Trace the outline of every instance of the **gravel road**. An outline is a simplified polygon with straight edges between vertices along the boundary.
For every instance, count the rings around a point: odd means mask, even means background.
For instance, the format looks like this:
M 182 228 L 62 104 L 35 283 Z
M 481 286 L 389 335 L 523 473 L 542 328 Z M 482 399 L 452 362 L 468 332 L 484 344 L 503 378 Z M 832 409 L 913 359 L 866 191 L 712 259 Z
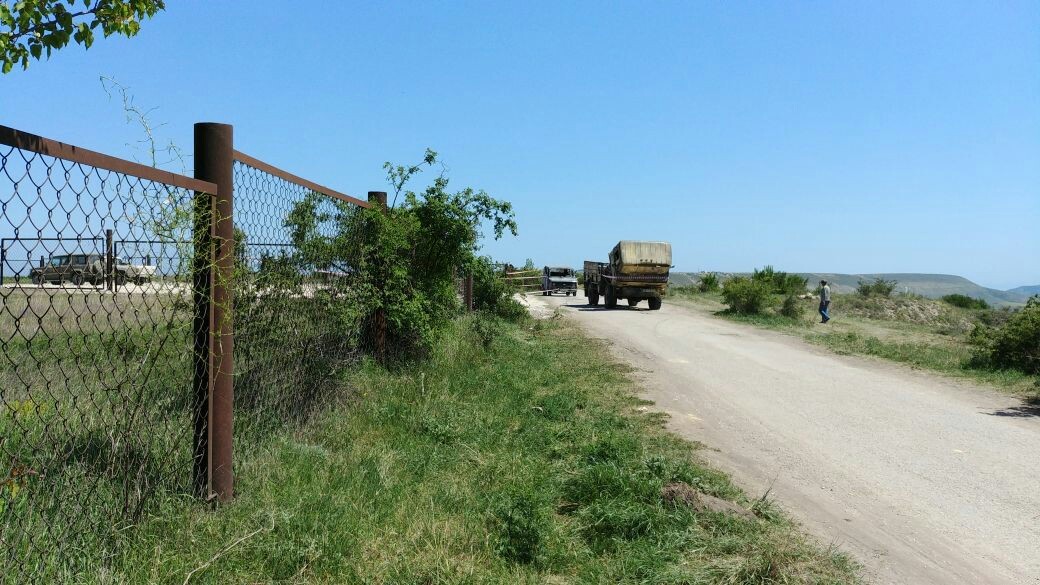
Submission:
M 725 470 L 753 496 L 767 491 L 825 545 L 834 544 L 853 554 L 866 568 L 867 579 L 876 583 L 948 584 L 969 583 L 1030 585 L 1040 583 L 1040 410 L 993 391 L 881 361 L 837 355 L 792 337 L 722 320 L 700 311 L 666 303 L 661 311 L 621 308 L 611 311 L 586 306 L 584 297 L 547 297 L 527 296 L 534 313 L 556 309 L 584 327 L 592 336 L 610 340 L 616 356 L 636 367 L 647 396 L 671 416 L 672 429 L 709 447 L 702 452 L 710 462 Z

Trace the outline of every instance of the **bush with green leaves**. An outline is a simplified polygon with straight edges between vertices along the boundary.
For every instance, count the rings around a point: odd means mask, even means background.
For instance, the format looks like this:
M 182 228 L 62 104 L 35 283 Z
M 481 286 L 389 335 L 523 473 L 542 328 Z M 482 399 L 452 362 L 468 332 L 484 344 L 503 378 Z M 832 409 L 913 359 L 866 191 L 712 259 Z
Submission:
M 715 292 L 719 287 L 719 279 L 717 273 L 709 272 L 702 275 L 697 285 L 698 292 L 706 293 Z
M 876 278 L 871 282 L 859 280 L 857 284 L 857 293 L 864 297 L 869 297 L 873 296 L 886 297 L 890 296 L 898 283 L 894 280 L 888 280 L 881 278 Z
M 771 297 L 771 287 L 767 282 L 743 276 L 738 276 L 727 280 L 723 285 L 722 290 L 723 301 L 729 306 L 728 311 L 739 314 L 756 314 L 761 313 Z
M 793 319 L 800 319 L 805 313 L 805 305 L 794 295 L 788 295 L 784 300 L 779 312 L 782 316 Z
M 983 299 L 980 299 L 961 294 L 950 294 L 942 297 L 942 300 L 948 304 L 958 307 L 968 309 L 977 309 L 982 310 L 990 308 L 989 304 Z
M 767 285 L 772 293 L 784 295 L 800 294 L 805 292 L 808 283 L 807 279 L 798 275 L 776 270 L 770 265 L 766 265 L 761 270 L 754 269 L 751 279 L 757 282 Z
M 91 0 L 83 3 L 82 9 L 77 9 L 75 0 L 32 0 L 34 1 L 0 2 L 0 72 L 7 74 L 16 64 L 27 70 L 30 59 L 49 58 L 53 51 L 63 48 L 72 40 L 88 49 L 93 43 L 97 29 L 105 37 L 116 35 L 132 37 L 138 33 L 142 22 L 165 8 L 164 0 Z
M 1019 370 L 1029 374 L 1040 374 L 1040 294 L 1029 299 L 1025 308 L 1010 314 L 1003 326 L 991 327 L 981 324 L 976 325 L 970 336 L 970 340 L 976 347 L 976 361 L 994 368 Z
M 473 289 L 474 309 L 490 313 L 513 322 L 520 321 L 529 315 L 525 307 L 514 298 L 515 288 L 502 278 L 490 256 L 475 257 L 470 268 L 473 275 Z
M 437 332 L 459 311 L 455 276 L 459 270 L 474 270 L 476 286 L 483 261 L 477 260 L 482 225 L 491 225 L 495 239 L 517 232 L 511 204 L 491 197 L 485 192 L 468 188 L 455 192 L 448 191 L 449 180 L 443 173 L 422 191 L 411 191 L 405 187 L 415 175 L 437 163 L 437 154 L 428 149 L 421 163 L 409 166 L 384 165 L 395 195 L 387 207 L 358 208 L 314 194 L 295 205 L 286 222 L 295 250 L 290 260 L 298 272 L 334 271 L 346 275 L 350 285 L 337 288 L 338 300 L 348 296 L 348 305 L 360 313 L 360 326 L 370 340 L 382 322 L 386 327 L 386 354 L 395 358 L 420 355 L 428 350 Z M 479 304 L 492 304 L 499 314 L 504 292 L 479 289 Z M 480 279 L 481 287 L 488 282 Z

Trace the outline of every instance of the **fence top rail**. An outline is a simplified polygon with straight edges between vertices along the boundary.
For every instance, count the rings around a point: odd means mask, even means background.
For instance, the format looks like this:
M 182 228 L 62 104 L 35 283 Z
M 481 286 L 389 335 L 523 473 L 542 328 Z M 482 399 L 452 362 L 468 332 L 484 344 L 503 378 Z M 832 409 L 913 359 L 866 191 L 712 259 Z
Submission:
M 217 185 L 208 182 L 93 151 L 0 125 L 0 144 L 43 155 L 164 184 L 184 189 L 213 195 L 217 194 Z
M 290 182 L 319 193 L 365 208 L 370 208 L 369 202 L 345 194 L 328 188 L 288 172 L 239 151 L 235 149 L 234 154 L 235 160 Z

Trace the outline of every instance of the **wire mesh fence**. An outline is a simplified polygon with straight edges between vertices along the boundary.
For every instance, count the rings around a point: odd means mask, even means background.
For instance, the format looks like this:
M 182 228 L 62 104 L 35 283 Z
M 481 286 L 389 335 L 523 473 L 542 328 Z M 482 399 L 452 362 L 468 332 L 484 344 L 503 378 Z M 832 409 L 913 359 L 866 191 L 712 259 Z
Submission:
M 154 179 L 42 154 L 13 139 L 0 147 L 0 227 L 3 280 L 0 289 L 0 484 L 0 573 L 4 582 L 59 582 L 93 574 L 118 547 L 125 530 L 145 514 L 157 493 L 190 493 L 192 489 L 194 414 L 193 374 L 197 359 L 192 344 L 194 321 L 191 284 L 193 190 Z M 129 258 L 148 258 L 147 265 Z
M 196 124 L 196 174 L 214 182 L 172 174 L 0 126 L 0 400 L 0 583 L 90 581 L 133 540 L 131 527 L 161 507 L 163 499 L 189 495 L 226 500 L 233 494 L 232 448 L 247 453 L 276 432 L 296 425 L 345 395 L 338 374 L 365 354 L 387 359 L 385 295 L 378 294 L 384 268 L 373 255 L 373 227 L 387 216 L 363 212 L 371 204 L 328 189 L 233 150 L 230 126 Z M 386 193 L 369 193 L 383 207 Z
M 358 276 L 363 264 L 364 219 L 359 206 L 258 168 L 259 161 L 245 157 L 234 163 L 236 261 L 234 290 L 235 348 L 235 439 L 239 445 L 250 445 L 249 437 L 261 435 L 281 426 L 300 423 L 318 408 L 340 398 L 340 387 L 334 383 L 339 372 L 370 349 L 366 326 L 366 294 Z

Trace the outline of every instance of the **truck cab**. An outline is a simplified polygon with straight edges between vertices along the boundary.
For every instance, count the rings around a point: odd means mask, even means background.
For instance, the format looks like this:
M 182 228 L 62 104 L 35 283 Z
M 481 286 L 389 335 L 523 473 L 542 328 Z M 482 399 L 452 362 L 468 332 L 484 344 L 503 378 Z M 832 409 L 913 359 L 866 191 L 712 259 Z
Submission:
M 542 292 L 543 296 L 550 296 L 555 293 L 561 292 L 566 296 L 576 296 L 577 292 L 577 277 L 574 269 L 569 267 L 549 266 L 543 267 L 542 284 Z

